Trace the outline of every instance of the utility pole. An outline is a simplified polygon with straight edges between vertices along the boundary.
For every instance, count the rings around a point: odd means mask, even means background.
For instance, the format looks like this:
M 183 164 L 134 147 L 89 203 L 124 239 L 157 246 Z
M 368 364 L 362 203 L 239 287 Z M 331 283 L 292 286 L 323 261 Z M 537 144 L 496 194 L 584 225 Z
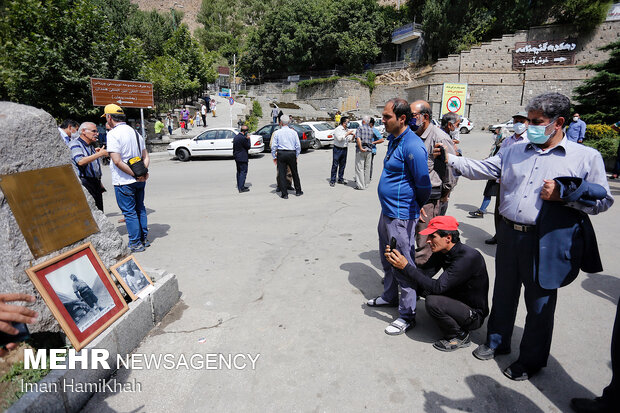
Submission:
M 237 93 L 236 92 L 236 54 L 234 54 L 233 57 L 233 83 L 234 81 L 233 92 Z

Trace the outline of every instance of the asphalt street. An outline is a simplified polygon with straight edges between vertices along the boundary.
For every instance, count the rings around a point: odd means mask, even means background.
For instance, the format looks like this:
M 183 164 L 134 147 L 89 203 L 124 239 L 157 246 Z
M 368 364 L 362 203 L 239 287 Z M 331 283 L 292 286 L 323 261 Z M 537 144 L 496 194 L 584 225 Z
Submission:
M 570 397 L 597 397 L 610 380 L 610 337 L 620 286 L 616 237 L 620 230 L 618 206 L 593 218 L 605 271 L 598 274 L 581 274 L 575 282 L 559 291 L 553 342 L 548 367 L 529 382 L 512 382 L 500 372 L 516 358 L 526 311 L 521 300 L 513 337 L 513 353 L 488 362 L 476 360 L 470 352 L 485 339 L 486 325 L 472 333 L 472 347 L 449 353 L 438 352 L 431 344 L 441 336 L 419 300 L 417 326 L 401 336 L 387 336 L 383 328 L 397 316 L 396 308 L 366 308 L 365 301 L 382 293 L 377 226 L 380 210 L 376 191 L 386 147 L 382 145 L 374 162 L 374 177 L 367 191 L 353 190 L 354 149 L 350 146 L 345 176 L 352 184 L 329 187 L 331 149 L 311 150 L 298 157 L 303 196 L 281 200 L 275 192 L 275 168 L 269 154 L 250 159 L 248 181 L 251 191 L 240 195 L 235 188 L 235 164 L 231 158 L 199 160 L 183 163 L 163 155 L 154 155 L 146 191 L 151 247 L 135 256 L 144 267 L 165 269 L 177 275 L 182 296 L 178 305 L 134 352 L 147 355 L 172 354 L 176 357 L 210 353 L 260 355 L 254 368 L 188 369 L 122 369 L 116 379 L 141 383 L 141 393 L 102 393 L 95 395 L 83 410 L 87 412 L 242 411 L 313 411 L 540 412 L 569 411 Z M 463 242 L 480 250 L 486 260 L 492 287 L 495 276 L 494 259 L 495 247 L 483 244 L 494 233 L 492 214 L 480 219 L 469 218 L 467 213 L 479 207 L 485 182 L 461 179 L 452 195 L 448 212 L 459 220 Z M 488 154 L 492 134 L 478 131 L 461 137 L 464 155 L 480 159 Z M 112 191 L 109 172 L 105 167 L 105 212 L 125 238 L 126 231 Z M 620 184 L 611 181 L 613 195 L 620 195 Z

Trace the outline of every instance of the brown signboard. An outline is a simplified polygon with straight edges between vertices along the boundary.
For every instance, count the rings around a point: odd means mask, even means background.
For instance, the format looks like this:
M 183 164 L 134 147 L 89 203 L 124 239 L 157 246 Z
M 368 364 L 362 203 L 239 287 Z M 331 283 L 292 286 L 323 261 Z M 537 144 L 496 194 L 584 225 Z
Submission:
M 81 186 L 71 165 L 62 166 L 40 169 L 12 174 L 0 175 L 0 187 L 5 196 L 23 235 L 34 257 L 39 258 L 85 238 L 90 235 L 99 231 L 97 224 L 94 220 Z
M 154 106 L 153 91 L 153 84 L 146 82 L 91 78 L 91 88 L 93 103 L 94 106 L 103 106 L 113 103 L 123 107 L 146 108 Z
M 529 68 L 563 65 L 574 65 L 576 50 L 576 42 L 570 39 L 565 40 L 547 40 L 539 41 L 519 42 L 515 43 L 515 48 L 512 54 L 512 66 L 513 70 Z

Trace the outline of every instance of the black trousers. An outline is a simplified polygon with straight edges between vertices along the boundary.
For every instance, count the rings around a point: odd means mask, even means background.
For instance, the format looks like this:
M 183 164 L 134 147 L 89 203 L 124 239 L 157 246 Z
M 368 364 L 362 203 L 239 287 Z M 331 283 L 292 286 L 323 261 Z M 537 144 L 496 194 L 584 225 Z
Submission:
M 103 212 L 103 199 L 102 194 L 104 190 L 100 179 L 92 177 L 81 177 L 80 179 L 82 184 L 88 191 L 94 199 L 96 206 L 99 210 Z
M 298 173 L 296 151 L 292 150 L 277 150 L 277 162 L 279 177 L 278 185 L 283 196 L 288 195 L 286 175 L 287 173 L 287 166 L 290 168 L 292 175 L 294 185 L 296 192 L 301 192 L 301 186 Z
M 616 317 L 613 328 L 611 347 L 612 381 L 603 391 L 602 399 L 611 406 L 616 405 L 616 406 L 620 405 L 620 300 L 617 307 Z
M 426 309 L 442 331 L 445 339 L 452 339 L 462 332 L 467 332 L 481 327 L 483 320 L 472 308 L 461 302 L 445 296 L 435 295 L 428 295 L 426 298 Z
M 334 145 L 333 148 L 333 159 L 331 172 L 330 183 L 336 183 L 336 175 L 338 175 L 338 182 L 343 182 L 344 172 L 345 168 L 347 159 L 347 148 L 341 148 Z

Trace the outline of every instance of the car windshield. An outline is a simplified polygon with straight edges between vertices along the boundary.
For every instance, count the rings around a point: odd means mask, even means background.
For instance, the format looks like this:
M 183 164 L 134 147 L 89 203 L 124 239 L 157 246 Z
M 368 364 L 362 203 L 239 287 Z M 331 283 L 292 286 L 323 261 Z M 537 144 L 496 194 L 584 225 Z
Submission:
M 314 127 L 319 131 L 325 131 L 333 129 L 332 126 L 327 123 L 317 123 L 319 124 L 314 124 Z

